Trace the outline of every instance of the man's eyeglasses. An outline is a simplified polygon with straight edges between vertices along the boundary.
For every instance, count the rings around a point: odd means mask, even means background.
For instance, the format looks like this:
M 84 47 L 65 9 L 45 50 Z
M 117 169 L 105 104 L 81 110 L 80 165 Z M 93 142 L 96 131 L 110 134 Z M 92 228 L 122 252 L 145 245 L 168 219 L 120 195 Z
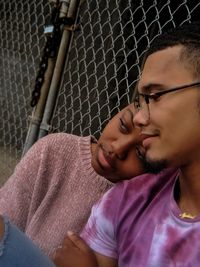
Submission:
M 137 112 L 142 109 L 143 109 L 144 113 L 148 116 L 149 119 L 150 113 L 149 108 L 149 104 L 151 101 L 155 101 L 163 95 L 168 93 L 184 89 L 191 88 L 198 86 L 200 86 L 200 82 L 195 82 L 197 83 L 193 83 L 169 89 L 154 93 L 148 94 L 146 94 L 138 93 L 134 100 L 134 104 L 136 111 Z

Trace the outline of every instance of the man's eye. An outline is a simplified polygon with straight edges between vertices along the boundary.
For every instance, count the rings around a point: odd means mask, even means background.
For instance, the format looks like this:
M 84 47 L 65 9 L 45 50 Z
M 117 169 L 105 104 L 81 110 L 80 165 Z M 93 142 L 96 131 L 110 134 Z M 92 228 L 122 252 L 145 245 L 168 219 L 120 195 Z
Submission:
M 160 99 L 160 95 L 158 94 L 152 94 L 148 96 L 150 100 L 157 101 Z
M 137 95 L 134 100 L 134 107 L 137 109 L 141 108 L 140 107 L 139 97 Z

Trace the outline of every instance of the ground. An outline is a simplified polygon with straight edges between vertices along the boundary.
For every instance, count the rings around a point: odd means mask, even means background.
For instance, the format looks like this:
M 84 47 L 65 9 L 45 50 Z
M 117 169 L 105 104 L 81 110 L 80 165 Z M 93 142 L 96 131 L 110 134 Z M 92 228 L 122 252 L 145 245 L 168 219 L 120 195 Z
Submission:
M 13 154 L 12 151 L 5 150 L 5 148 L 0 147 L 0 187 L 3 184 L 12 173 L 14 169 L 14 168 L 19 160 L 19 157 L 16 156 L 14 152 Z

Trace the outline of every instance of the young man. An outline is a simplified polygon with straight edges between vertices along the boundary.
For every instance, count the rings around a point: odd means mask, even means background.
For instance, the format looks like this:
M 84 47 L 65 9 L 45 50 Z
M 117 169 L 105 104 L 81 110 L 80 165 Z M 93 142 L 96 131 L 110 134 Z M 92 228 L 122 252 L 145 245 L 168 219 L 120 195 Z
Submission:
M 96 253 L 98 267 L 134 267 L 167 267 L 171 266 L 192 267 L 200 266 L 200 138 L 200 23 L 194 23 L 180 27 L 158 37 L 152 44 L 148 53 L 138 87 L 138 96 L 135 101 L 137 112 L 134 118 L 134 122 L 141 130 L 142 143 L 145 150 L 145 158 L 155 171 L 159 171 L 164 168 L 173 167 L 172 169 L 164 170 L 158 175 L 144 175 L 129 181 L 122 182 L 107 192 L 98 204 L 93 208 L 91 216 L 83 232 L 82 236 Z M 56 256 L 57 263 L 62 257 L 62 250 L 59 250 Z M 86 267 L 96 266 L 95 262 L 91 260 L 91 264 Z M 173 168 L 181 168 L 174 172 Z
M 52 134 L 38 141 L 27 153 L 16 168 L 14 173 L 0 190 L 0 214 L 5 214 L 9 217 L 10 221 L 20 228 L 43 252 L 51 257 L 55 249 L 59 247 L 64 237 L 69 229 L 79 234 L 88 219 L 93 204 L 116 182 L 125 179 L 129 179 L 144 172 L 143 165 L 139 159 L 136 151 L 136 147 L 141 140 L 139 133 L 139 129 L 135 129 L 133 122 L 134 112 L 134 107 L 132 103 L 116 115 L 107 125 L 98 141 L 90 136 L 86 137 L 81 137 L 64 133 Z

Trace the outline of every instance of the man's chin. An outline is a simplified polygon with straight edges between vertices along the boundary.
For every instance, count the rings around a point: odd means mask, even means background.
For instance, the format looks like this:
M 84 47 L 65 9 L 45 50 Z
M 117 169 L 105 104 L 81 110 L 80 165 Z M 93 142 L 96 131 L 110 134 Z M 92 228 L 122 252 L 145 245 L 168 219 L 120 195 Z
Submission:
M 145 172 L 150 173 L 156 174 L 160 172 L 164 169 L 167 168 L 168 164 L 167 160 L 155 160 L 149 159 L 144 157 L 142 161 L 143 162 L 143 166 L 145 170 Z

